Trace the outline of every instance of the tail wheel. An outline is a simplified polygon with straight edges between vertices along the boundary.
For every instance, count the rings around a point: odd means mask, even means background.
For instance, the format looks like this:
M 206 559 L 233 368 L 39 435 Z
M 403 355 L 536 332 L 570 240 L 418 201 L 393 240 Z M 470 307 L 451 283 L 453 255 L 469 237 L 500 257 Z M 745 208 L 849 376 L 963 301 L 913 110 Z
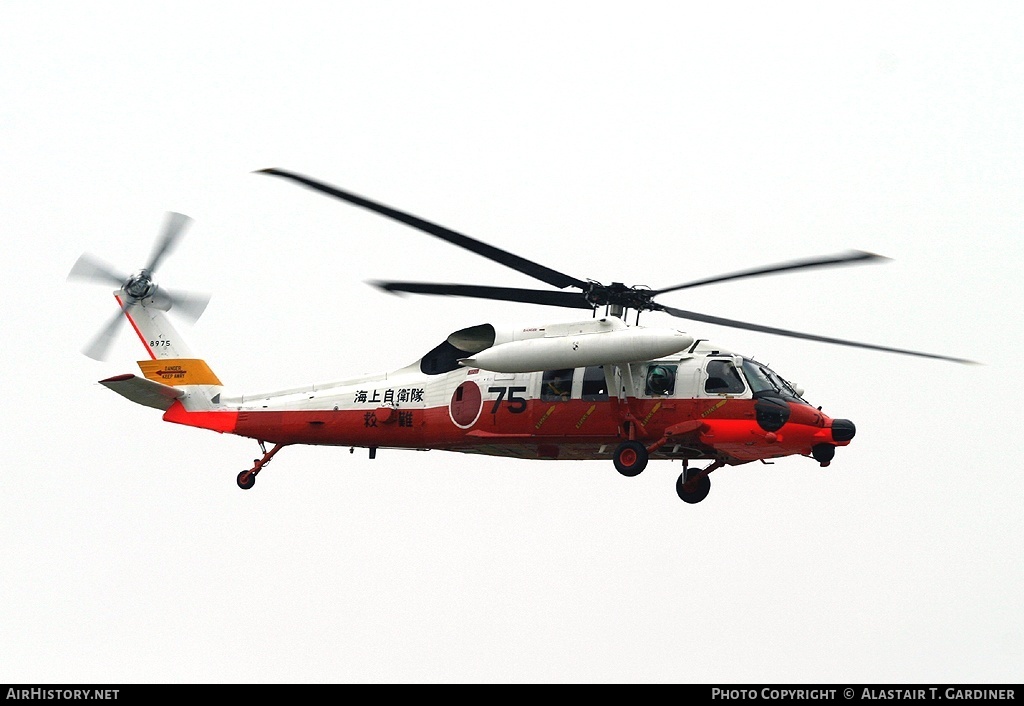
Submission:
M 677 493 L 681 500 L 690 504 L 700 503 L 708 494 L 711 486 L 710 478 L 707 474 L 701 475 L 704 472 L 700 469 L 688 469 L 677 478 L 676 489 Z
M 638 441 L 625 441 L 618 446 L 614 453 L 613 460 L 616 470 L 623 475 L 629 477 L 634 477 L 644 470 L 648 462 L 648 453 L 646 447 Z

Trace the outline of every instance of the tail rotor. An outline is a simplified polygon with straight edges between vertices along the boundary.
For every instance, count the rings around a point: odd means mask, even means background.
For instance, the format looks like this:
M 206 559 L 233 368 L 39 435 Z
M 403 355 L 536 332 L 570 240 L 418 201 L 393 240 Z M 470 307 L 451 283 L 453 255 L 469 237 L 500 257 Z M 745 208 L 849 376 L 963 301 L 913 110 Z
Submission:
M 148 306 L 164 311 L 174 311 L 191 322 L 195 322 L 205 310 L 210 298 L 207 294 L 172 291 L 157 285 L 153 279 L 156 269 L 177 245 L 192 219 L 184 214 L 168 212 L 161 234 L 155 244 L 146 266 L 133 274 L 127 274 L 88 253 L 81 255 L 68 274 L 67 278 L 118 287 L 115 295 L 120 305 L 119 311 L 96 335 L 83 350 L 84 354 L 96 360 L 104 360 L 125 319 L 135 306 Z

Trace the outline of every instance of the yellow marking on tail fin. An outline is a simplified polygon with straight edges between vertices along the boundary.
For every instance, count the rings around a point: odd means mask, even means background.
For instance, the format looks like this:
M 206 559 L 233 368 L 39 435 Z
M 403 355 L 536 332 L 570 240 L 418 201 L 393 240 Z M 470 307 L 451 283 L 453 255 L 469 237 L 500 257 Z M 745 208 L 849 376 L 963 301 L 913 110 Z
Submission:
M 175 358 L 138 361 L 138 365 L 147 379 L 172 386 L 195 385 L 223 385 L 204 360 L 198 359 Z

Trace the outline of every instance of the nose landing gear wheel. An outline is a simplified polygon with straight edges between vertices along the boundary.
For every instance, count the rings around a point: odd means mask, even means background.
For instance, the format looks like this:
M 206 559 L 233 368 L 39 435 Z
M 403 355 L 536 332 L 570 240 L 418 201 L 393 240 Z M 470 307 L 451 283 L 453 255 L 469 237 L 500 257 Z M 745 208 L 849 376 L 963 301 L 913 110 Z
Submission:
M 636 441 L 625 441 L 616 448 L 613 457 L 613 462 L 617 471 L 626 477 L 634 477 L 644 470 L 648 461 L 648 452 L 644 445 Z
M 700 503 L 709 493 L 711 485 L 710 477 L 707 475 L 700 475 L 704 472 L 700 469 L 688 469 L 678 477 L 676 484 L 676 491 L 680 499 L 690 504 Z M 686 477 L 684 482 L 684 473 Z
M 237 477 L 237 483 L 240 488 L 244 490 L 252 488 L 255 482 L 255 474 L 247 470 L 239 473 Z

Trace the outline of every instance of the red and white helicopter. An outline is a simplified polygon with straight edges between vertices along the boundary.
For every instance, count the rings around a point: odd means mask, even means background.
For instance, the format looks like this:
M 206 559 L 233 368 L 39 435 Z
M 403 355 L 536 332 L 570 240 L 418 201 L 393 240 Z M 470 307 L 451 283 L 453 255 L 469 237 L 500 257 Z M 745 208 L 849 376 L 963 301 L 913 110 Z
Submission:
M 635 477 L 651 459 L 679 459 L 683 469 L 676 482 L 677 495 L 687 503 L 701 502 L 710 490 L 710 473 L 723 467 L 799 454 L 829 466 L 837 447 L 848 445 L 856 432 L 852 421 L 830 417 L 804 400 L 802 391 L 757 360 L 720 349 L 679 330 L 626 324 L 626 312 L 659 311 L 683 319 L 815 341 L 966 363 L 963 359 L 796 332 L 682 310 L 655 302 L 655 296 L 702 285 L 802 269 L 841 266 L 881 259 L 878 255 L 857 251 L 731 273 L 656 290 L 581 280 L 420 218 L 294 173 L 270 168 L 261 172 L 290 180 L 416 228 L 544 282 L 555 290 L 414 282 L 375 282 L 384 291 L 483 298 L 589 310 L 592 319 L 503 331 L 484 323 L 453 332 L 410 366 L 383 374 L 268 393 L 228 396 L 208 364 L 191 353 L 166 316 L 172 310 L 197 320 L 208 298 L 166 290 L 152 281 L 155 270 L 179 239 L 190 218 L 172 213 L 147 265 L 133 275 L 124 274 L 86 253 L 77 261 L 68 276 L 117 286 L 118 313 L 83 352 L 101 360 L 123 320 L 127 319 L 145 347 L 150 359 L 138 362 L 143 376 L 123 374 L 99 382 L 130 400 L 162 411 L 165 421 L 257 439 L 264 455 L 236 477 L 239 488 L 249 489 L 272 458 L 286 445 L 307 444 L 368 448 L 371 459 L 380 448 L 429 449 L 533 459 L 610 459 L 620 474 Z

